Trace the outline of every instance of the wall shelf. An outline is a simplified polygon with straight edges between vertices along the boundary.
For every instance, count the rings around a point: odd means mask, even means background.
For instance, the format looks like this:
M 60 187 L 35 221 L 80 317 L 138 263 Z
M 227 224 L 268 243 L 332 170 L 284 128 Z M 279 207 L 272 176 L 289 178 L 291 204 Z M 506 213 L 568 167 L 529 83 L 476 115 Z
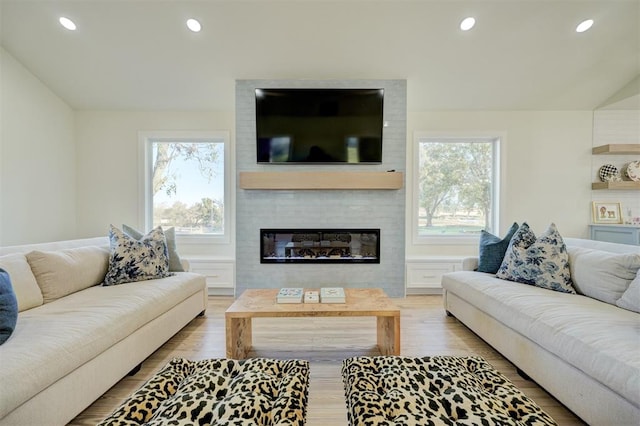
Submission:
M 605 189 L 612 190 L 640 190 L 640 182 L 630 181 L 623 181 L 619 182 L 596 182 L 592 183 L 592 190 L 601 190 Z
M 403 188 L 403 172 L 398 172 L 239 172 L 239 185 L 241 189 L 256 190 L 334 190 L 367 189 L 394 190 Z
M 592 155 L 619 155 L 636 154 L 640 154 L 640 144 L 608 144 L 606 145 L 598 146 L 592 148 Z

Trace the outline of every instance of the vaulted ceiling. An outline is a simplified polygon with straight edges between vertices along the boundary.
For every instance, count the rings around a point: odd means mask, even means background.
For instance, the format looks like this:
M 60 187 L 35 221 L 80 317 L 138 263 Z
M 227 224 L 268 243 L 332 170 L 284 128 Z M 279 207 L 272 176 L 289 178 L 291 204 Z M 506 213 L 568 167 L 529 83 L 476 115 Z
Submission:
M 160 110 L 233 110 L 235 79 L 408 79 L 408 108 L 413 111 L 436 109 L 475 110 L 551 110 L 594 109 L 640 73 L 640 0 L 500 0 L 496 1 L 414 0 L 369 1 L 365 0 L 176 0 L 172 1 L 150 0 L 0 0 L 1 46 L 75 109 Z M 60 16 L 70 17 L 77 25 L 77 31 L 67 31 L 57 22 Z M 184 22 L 192 16 L 202 23 L 202 32 L 189 32 Z M 476 17 L 476 27 L 463 33 L 458 25 L 467 16 Z M 596 22 L 588 32 L 576 33 L 578 23 L 589 17 Z

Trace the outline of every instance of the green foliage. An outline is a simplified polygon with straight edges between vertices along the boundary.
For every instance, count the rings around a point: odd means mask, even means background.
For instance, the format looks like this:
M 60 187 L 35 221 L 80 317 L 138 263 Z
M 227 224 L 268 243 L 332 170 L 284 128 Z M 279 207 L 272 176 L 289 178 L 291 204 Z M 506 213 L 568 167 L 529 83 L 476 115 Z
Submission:
M 216 166 L 218 162 L 223 160 L 223 146 L 218 143 L 199 143 L 159 142 L 153 145 L 153 151 L 152 188 L 153 196 L 161 192 L 170 197 L 178 194 L 178 182 L 184 182 L 179 179 L 175 164 L 182 164 L 183 170 L 185 162 L 191 167 L 197 167 L 200 175 L 210 184 L 216 173 Z M 154 203 L 153 212 L 153 225 L 175 226 L 178 231 L 190 233 L 219 233 L 223 227 L 224 208 L 223 201 L 205 197 L 199 201 L 189 206 L 180 201 L 176 201 L 170 206 Z
M 189 206 L 177 200 L 171 207 L 156 206 L 154 209 L 154 225 L 174 226 L 178 232 L 182 231 L 190 233 L 212 233 L 222 231 L 224 210 L 223 203 L 219 200 L 214 200 L 210 198 L 202 198 L 201 201 Z
M 491 228 L 491 217 L 492 146 L 492 142 L 429 142 L 419 144 L 419 203 L 425 214 L 427 228 L 432 227 L 434 218 L 445 214 L 454 215 L 459 211 L 479 211 L 482 215 L 487 229 Z

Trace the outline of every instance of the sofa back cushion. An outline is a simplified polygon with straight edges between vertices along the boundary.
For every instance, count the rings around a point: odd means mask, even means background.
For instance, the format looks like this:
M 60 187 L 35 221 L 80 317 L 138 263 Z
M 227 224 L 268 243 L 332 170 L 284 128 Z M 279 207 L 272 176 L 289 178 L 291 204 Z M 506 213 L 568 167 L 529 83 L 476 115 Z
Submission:
M 635 277 L 640 266 L 640 254 L 632 253 L 613 253 L 605 251 L 573 246 L 567 248 L 569 255 L 569 262 L 573 284 L 578 293 L 607 303 L 615 305 L 617 300 L 621 298 Z
M 616 302 L 616 306 L 639 313 L 640 313 L 640 269 L 633 280 L 630 284 L 627 290 L 623 293 L 622 297 Z
M 24 254 L 20 253 L 16 253 L 0 256 L 0 268 L 6 270 L 11 280 L 12 286 L 18 302 L 18 308 L 19 312 L 39 306 L 43 304 L 43 295 L 32 272 L 29 264 Z
M 33 251 L 27 254 L 27 258 L 37 282 L 42 292 L 45 304 L 65 296 L 101 283 L 107 271 L 109 251 L 106 247 L 88 246 L 56 251 Z

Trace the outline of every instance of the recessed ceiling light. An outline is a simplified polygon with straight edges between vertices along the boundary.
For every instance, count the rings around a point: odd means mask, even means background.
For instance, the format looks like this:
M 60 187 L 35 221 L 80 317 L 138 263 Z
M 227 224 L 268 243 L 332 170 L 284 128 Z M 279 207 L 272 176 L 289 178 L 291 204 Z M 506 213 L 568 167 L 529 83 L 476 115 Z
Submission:
M 460 29 L 464 31 L 467 31 L 471 29 L 475 26 L 475 18 L 471 17 L 466 17 L 460 24 Z
M 588 19 L 581 22 L 576 28 L 576 32 L 581 33 L 586 31 L 591 28 L 594 22 L 592 19 Z
M 59 20 L 60 24 L 65 28 L 68 30 L 73 31 L 77 29 L 76 24 L 70 19 L 66 17 L 60 17 Z
M 194 32 L 198 32 L 201 31 L 201 25 L 199 21 L 195 19 L 192 18 L 187 20 L 187 26 L 190 30 Z

